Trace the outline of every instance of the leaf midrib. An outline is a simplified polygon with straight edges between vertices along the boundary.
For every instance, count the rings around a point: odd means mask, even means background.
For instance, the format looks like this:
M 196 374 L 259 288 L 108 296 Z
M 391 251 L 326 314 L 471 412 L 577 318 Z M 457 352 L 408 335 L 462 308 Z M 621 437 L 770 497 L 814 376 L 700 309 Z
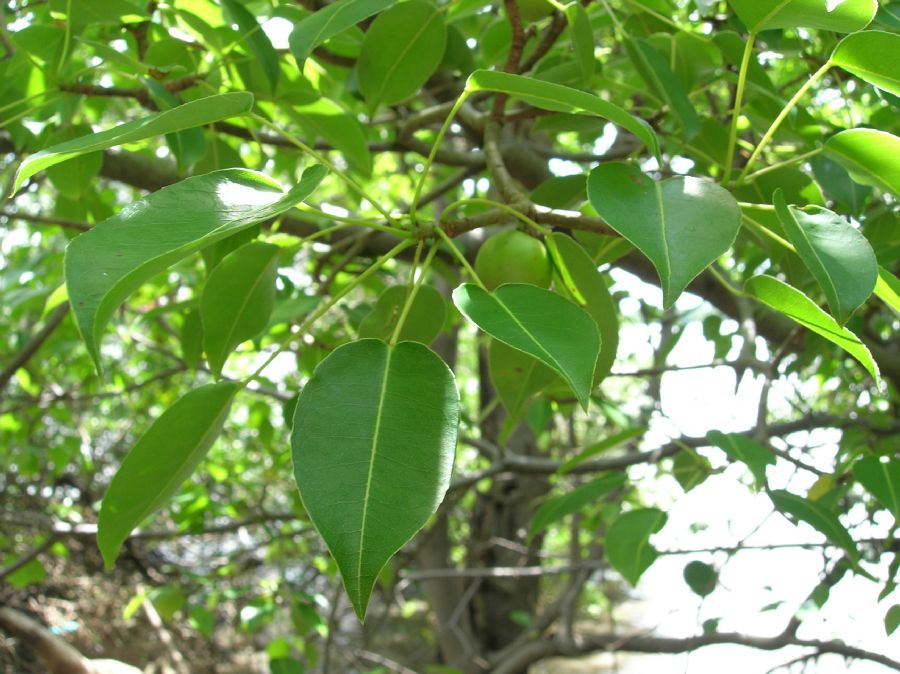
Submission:
M 422 24 L 420 28 L 409 41 L 389 68 L 382 79 L 382 83 L 377 92 L 377 96 L 372 99 L 378 103 L 382 101 L 384 91 L 389 80 L 400 63 L 404 61 L 406 55 L 419 40 L 423 33 L 430 27 L 434 20 L 440 16 L 436 9 L 427 20 Z

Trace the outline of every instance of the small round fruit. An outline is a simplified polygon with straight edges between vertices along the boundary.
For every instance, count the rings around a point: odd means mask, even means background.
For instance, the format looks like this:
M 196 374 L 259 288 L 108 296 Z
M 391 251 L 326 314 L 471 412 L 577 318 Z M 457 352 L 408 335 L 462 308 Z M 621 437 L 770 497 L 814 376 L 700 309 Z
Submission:
M 548 288 L 551 281 L 551 264 L 545 248 L 542 242 L 518 230 L 508 230 L 491 237 L 483 243 L 477 254 L 474 269 L 486 287 L 491 290 L 504 283 L 526 283 Z
M 532 22 L 537 21 L 551 14 L 554 8 L 547 0 L 517 0 L 517 3 L 521 19 L 526 22 Z

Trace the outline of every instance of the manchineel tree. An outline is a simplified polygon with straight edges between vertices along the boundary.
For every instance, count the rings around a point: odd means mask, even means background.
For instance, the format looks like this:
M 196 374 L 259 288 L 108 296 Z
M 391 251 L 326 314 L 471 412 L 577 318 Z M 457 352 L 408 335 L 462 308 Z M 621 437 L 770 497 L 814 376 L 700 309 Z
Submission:
M 839 584 L 855 577 L 878 587 L 877 598 L 854 609 L 882 617 L 887 635 L 898 628 L 900 461 L 898 457 L 900 130 L 900 3 L 887 0 L 177 0 L 4 0 L 0 5 L 0 146 L 4 152 L 0 292 L 1 601 L 15 607 L 40 589 L 47 563 L 70 554 L 91 561 L 97 579 L 126 567 L 143 573 L 135 602 L 151 598 L 171 624 L 267 646 L 273 672 L 354 671 L 405 666 L 444 672 L 521 672 L 545 657 L 599 652 L 675 654 L 723 644 L 777 651 L 800 667 L 835 656 L 881 670 L 900 670 L 899 658 L 806 627 Z M 710 477 L 768 506 L 765 520 L 794 528 L 795 541 L 771 546 L 772 556 L 793 545 L 817 552 L 805 573 L 809 591 L 767 635 L 732 631 L 727 611 L 672 635 L 619 620 L 615 611 L 659 557 L 678 554 L 684 573 L 670 578 L 705 599 L 730 590 L 719 578 L 753 546 L 751 530 L 715 549 L 691 542 L 704 523 L 677 532 L 679 549 L 659 549 L 669 510 Z M 665 381 L 679 369 L 672 356 L 684 334 L 706 366 L 758 387 L 751 423 L 738 429 L 697 409 L 712 432 L 680 436 L 666 420 Z M 389 658 L 378 641 L 391 625 L 419 629 Z M 709 501 L 700 517 L 732 516 L 730 503 Z

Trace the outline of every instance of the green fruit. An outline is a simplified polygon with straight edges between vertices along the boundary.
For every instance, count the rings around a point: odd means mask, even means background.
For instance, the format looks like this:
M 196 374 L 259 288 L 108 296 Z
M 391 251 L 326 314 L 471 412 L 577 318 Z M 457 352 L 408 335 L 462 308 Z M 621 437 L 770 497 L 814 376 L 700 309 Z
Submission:
M 477 253 L 475 264 L 475 270 L 487 289 L 491 290 L 504 283 L 527 283 L 545 288 L 549 287 L 551 280 L 551 263 L 545 248 L 542 242 L 518 230 L 507 230 L 486 240 Z
M 554 8 L 550 3 L 545 0 L 517 0 L 517 4 L 519 9 L 520 18 L 526 22 L 532 22 L 537 21 L 549 15 L 553 12 Z

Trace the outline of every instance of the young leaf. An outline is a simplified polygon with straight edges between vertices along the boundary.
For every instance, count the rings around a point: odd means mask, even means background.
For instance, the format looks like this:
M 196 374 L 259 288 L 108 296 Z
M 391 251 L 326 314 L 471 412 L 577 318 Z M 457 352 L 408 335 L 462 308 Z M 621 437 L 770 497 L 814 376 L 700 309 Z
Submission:
M 466 91 L 493 91 L 518 97 L 526 102 L 539 108 L 557 112 L 595 115 L 606 119 L 632 133 L 650 149 L 658 158 L 660 151 L 658 138 L 652 128 L 644 121 L 630 114 L 620 107 L 591 94 L 558 84 L 513 74 L 484 70 L 477 70 L 470 75 L 466 84 Z
M 700 132 L 700 119 L 684 88 L 665 60 L 648 41 L 637 38 L 625 40 L 625 46 L 631 60 L 642 79 L 656 96 L 666 103 L 678 119 L 684 132 L 684 138 L 689 141 Z
M 309 196 L 328 171 L 323 167 L 313 166 L 305 171 L 299 183 L 285 194 L 277 183 L 261 173 L 242 169 L 228 169 L 189 178 L 147 196 L 72 240 L 66 251 L 65 273 L 69 296 L 80 332 L 99 372 L 99 349 L 103 330 L 115 310 L 129 294 L 152 277 L 193 252 L 253 225 L 283 213 Z
M 442 330 L 446 320 L 447 308 L 446 303 L 439 291 L 429 286 L 421 285 L 418 290 L 401 329 L 398 341 L 410 340 L 428 344 L 432 342 Z M 392 336 L 411 289 L 408 285 L 390 286 L 382 293 L 373 309 L 360 323 L 358 335 L 362 338 L 376 338 L 387 340 Z
M 774 195 L 774 205 L 781 225 L 803 262 L 813 275 L 825 294 L 829 307 L 841 325 L 845 324 L 854 312 L 871 294 L 875 286 L 878 274 L 878 266 L 874 251 L 864 236 L 842 217 L 824 208 L 813 206 L 802 210 L 786 204 L 783 194 L 779 188 Z
M 553 523 L 597 501 L 605 495 L 624 484 L 627 476 L 621 472 L 607 474 L 579 486 L 561 495 L 548 499 L 536 510 L 529 525 L 528 534 L 529 539 Z
M 861 31 L 847 36 L 836 46 L 830 61 L 874 86 L 894 94 L 900 97 L 900 76 L 897 64 L 900 64 L 900 35 L 882 31 Z
M 313 50 L 334 36 L 394 4 L 397 0 L 339 0 L 321 8 L 295 24 L 289 38 L 289 46 L 298 66 L 302 70 L 305 60 Z
M 491 381 L 510 418 L 517 419 L 524 410 L 525 405 L 531 397 L 545 388 L 556 379 L 556 373 L 533 357 L 498 340 L 492 340 L 488 349 L 488 362 Z
M 565 379 L 583 407 L 587 409 L 592 383 L 593 373 L 600 347 L 600 336 L 595 322 L 587 313 L 571 302 L 550 291 L 527 284 L 504 284 L 491 293 L 474 284 L 463 284 L 453 291 L 453 301 L 459 310 L 489 335 L 538 359 Z M 553 321 L 547 321 L 546 316 L 553 316 Z
M 279 56 L 268 37 L 259 24 L 255 16 L 238 0 L 222 0 L 222 5 L 227 14 L 238 27 L 241 34 L 241 38 L 247 45 L 255 58 L 260 64 L 271 86 L 273 92 L 276 88 L 280 74 Z
M 694 593 L 701 597 L 707 596 L 713 592 L 718 582 L 718 574 L 713 567 L 705 563 L 698 561 L 692 561 L 687 564 L 683 571 L 683 577 L 686 583 Z
M 753 475 L 758 489 L 765 487 L 766 483 L 766 466 L 777 464 L 774 455 L 767 449 L 746 435 L 735 433 L 726 434 L 719 431 L 710 431 L 707 435 L 707 439 L 710 443 L 724 451 L 731 459 L 740 461 L 748 467 Z
M 876 457 L 867 457 L 856 462 L 853 466 L 852 471 L 855 478 L 885 507 L 891 512 L 896 520 L 900 523 L 900 459 L 895 458 L 886 462 Z
M 611 524 L 606 535 L 606 551 L 610 564 L 635 587 L 641 576 L 652 564 L 659 555 L 649 542 L 650 536 L 662 529 L 667 520 L 667 514 L 655 508 L 644 508 L 623 513 Z
M 609 374 L 616 359 L 619 340 L 619 324 L 617 308 L 604 279 L 590 255 L 575 239 L 560 232 L 553 232 L 547 240 L 554 261 L 562 277 L 564 288 L 591 316 L 597 324 L 601 339 L 601 349 L 594 371 L 593 384 L 594 388 Z
M 98 545 L 108 569 L 114 564 L 120 547 L 134 528 L 171 498 L 204 457 L 220 433 L 228 414 L 234 396 L 241 385 L 232 381 L 203 386 L 187 393 L 159 417 L 141 437 L 122 463 L 104 495 L 98 521 Z
M 878 383 L 880 382 L 879 369 L 867 347 L 862 343 L 856 335 L 840 325 L 802 292 L 775 278 L 767 275 L 752 277 L 745 285 L 745 290 L 771 308 L 781 313 L 840 347 L 859 361 Z
M 750 32 L 783 28 L 814 28 L 839 32 L 851 33 L 862 29 L 872 21 L 878 8 L 877 0 L 844 0 L 832 7 L 824 0 L 728 0 L 728 3 L 744 23 Z
M 859 562 L 859 554 L 855 543 L 845 527 L 841 524 L 836 515 L 819 502 L 809 500 L 784 490 L 775 490 L 768 493 L 777 510 L 798 520 L 808 524 L 826 536 L 828 540 L 845 550 L 854 562 Z
M 376 19 L 366 32 L 357 63 L 359 88 L 372 110 L 382 104 L 388 105 L 397 103 L 416 93 L 440 64 L 446 43 L 446 29 L 441 11 L 436 6 L 420 0 L 409 0 L 387 10 Z
M 292 441 L 295 476 L 305 508 L 338 564 L 349 599 L 362 621 L 376 580 L 384 565 L 425 523 L 436 510 L 448 488 L 456 443 L 458 416 L 458 397 L 452 373 L 442 360 L 421 343 L 402 342 L 393 347 L 374 339 L 365 339 L 337 348 L 320 363 L 299 397 L 293 422 Z
M 607 450 L 615 447 L 625 442 L 630 439 L 641 436 L 648 431 L 646 427 L 641 426 L 628 429 L 600 441 L 589 446 L 577 455 L 563 463 L 557 470 L 558 474 L 562 475 L 571 471 L 581 464 L 593 457 Z
M 865 185 L 873 185 L 900 197 L 900 138 L 887 132 L 873 129 L 858 128 L 840 132 L 828 139 L 825 144 L 825 153 L 833 158 L 846 168 L 854 180 Z
M 111 129 L 54 145 L 28 157 L 20 166 L 16 174 L 13 191 L 18 190 L 25 180 L 42 170 L 71 158 L 95 151 L 208 124 L 248 112 L 253 106 L 253 95 L 247 92 L 232 92 L 191 101 L 178 107 L 125 123 Z
M 588 181 L 588 195 L 591 203 L 602 218 L 646 255 L 654 265 L 661 279 L 665 308 L 670 307 L 692 279 L 732 246 L 741 224 L 741 210 L 730 193 L 712 182 L 691 177 L 676 177 L 660 182 L 654 181 L 634 165 L 616 162 L 600 165 L 591 171 Z
M 879 267 L 879 274 L 874 291 L 877 296 L 900 316 L 900 280 L 889 271 L 883 267 Z
M 203 329 L 203 345 L 213 374 L 219 377 L 226 360 L 233 350 L 242 342 L 262 332 L 267 325 L 275 303 L 277 267 L 280 247 L 262 242 L 253 242 L 239 248 L 225 257 L 212 271 L 203 290 L 200 301 L 200 311 Z

